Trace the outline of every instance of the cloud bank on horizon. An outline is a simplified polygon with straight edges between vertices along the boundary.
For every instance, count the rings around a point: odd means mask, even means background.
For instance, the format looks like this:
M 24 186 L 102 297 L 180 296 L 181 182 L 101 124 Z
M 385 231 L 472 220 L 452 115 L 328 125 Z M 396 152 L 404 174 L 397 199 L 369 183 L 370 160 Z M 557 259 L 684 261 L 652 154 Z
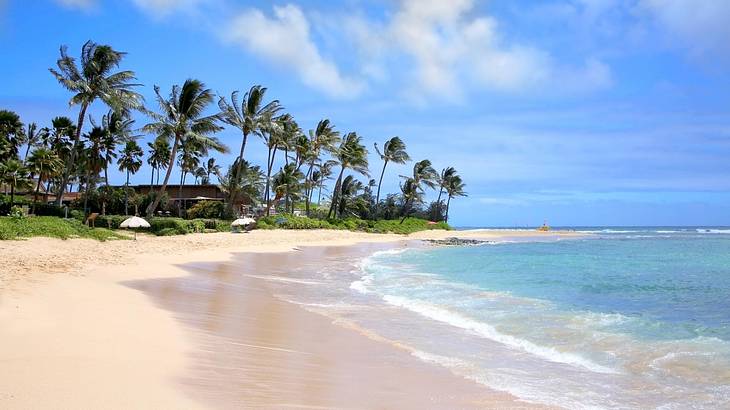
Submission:
M 206 59 L 237 56 L 246 63 L 244 79 L 223 61 L 214 70 L 201 63 L 189 74 L 214 79 L 224 93 L 256 83 L 285 88 L 276 92 L 298 119 L 314 123 L 320 115 L 330 117 L 342 131 L 353 129 L 365 135 L 369 144 L 396 134 L 403 136 L 415 156 L 435 159 L 438 166 L 454 165 L 464 173 L 471 198 L 456 205 L 455 216 L 488 224 L 540 223 L 546 216 L 576 224 L 598 219 L 603 223 L 723 222 L 730 209 L 725 193 L 730 190 L 730 171 L 725 163 L 730 151 L 730 100 L 728 96 L 730 59 L 730 2 L 681 0 L 538 0 L 530 2 L 458 0 L 349 1 L 337 4 L 322 1 L 146 0 L 111 2 L 100 0 L 47 0 L 79 22 L 54 31 L 94 40 L 113 32 L 94 19 L 114 13 L 128 25 L 110 37 L 138 31 L 158 37 L 174 53 L 184 54 L 193 40 Z M 168 83 L 161 65 L 141 60 L 155 56 L 132 41 L 122 48 L 139 57 L 133 70 L 155 73 L 152 81 Z M 5 14 L 23 16 L 23 7 L 11 0 Z M 57 56 L 44 50 L 44 70 Z M 0 99 L 21 95 L 11 87 Z M 58 38 L 55 42 L 69 43 L 76 40 Z

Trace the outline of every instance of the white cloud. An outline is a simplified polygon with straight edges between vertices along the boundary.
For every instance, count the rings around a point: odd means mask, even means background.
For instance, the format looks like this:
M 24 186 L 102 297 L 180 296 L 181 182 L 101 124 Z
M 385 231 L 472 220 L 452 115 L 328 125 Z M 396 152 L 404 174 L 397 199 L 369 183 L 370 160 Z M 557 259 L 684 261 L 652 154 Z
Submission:
M 171 13 L 180 11 L 191 12 L 195 11 L 197 7 L 209 3 L 214 2 L 210 0 L 131 0 L 138 8 L 154 17 L 164 17 L 171 14 Z
M 90 10 L 96 6 L 96 0 L 54 0 L 59 4 L 65 7 L 71 8 L 75 8 L 85 10 Z
M 640 0 L 639 4 L 642 9 L 650 12 L 659 23 L 695 55 L 715 54 L 730 59 L 730 23 L 730 1 L 722 0 L 708 0 L 704 1 L 690 0 Z
M 288 69 L 295 71 L 306 85 L 320 90 L 333 97 L 346 98 L 357 96 L 363 91 L 363 82 L 343 76 L 334 62 L 325 58 L 311 36 L 309 21 L 299 7 L 290 4 L 282 7 L 274 6 L 274 16 L 269 17 L 257 9 L 252 9 L 237 15 L 223 33 L 225 38 L 240 45 L 249 51 Z
M 484 89 L 509 93 L 542 90 L 553 92 L 582 92 L 608 87 L 611 83 L 611 70 L 606 64 L 594 58 L 589 58 L 582 64 L 575 66 L 561 64 L 547 51 L 526 44 L 509 44 L 500 33 L 498 20 L 488 15 L 474 15 L 474 0 L 458 0 L 447 2 L 436 0 L 403 0 L 394 16 L 383 27 L 366 22 L 357 23 L 351 31 L 358 39 L 371 67 L 373 60 L 381 59 L 381 64 L 386 65 L 387 56 L 405 56 L 415 62 L 411 69 L 410 95 L 415 96 L 434 96 L 454 100 L 460 99 L 468 88 L 478 87 Z

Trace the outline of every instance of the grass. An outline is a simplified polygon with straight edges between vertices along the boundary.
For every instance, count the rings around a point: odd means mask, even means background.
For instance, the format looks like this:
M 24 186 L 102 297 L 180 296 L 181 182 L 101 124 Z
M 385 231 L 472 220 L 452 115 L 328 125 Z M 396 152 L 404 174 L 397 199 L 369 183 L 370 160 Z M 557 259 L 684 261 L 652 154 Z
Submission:
M 40 216 L 36 217 L 15 218 L 11 217 L 0 217 L 0 240 L 14 240 L 32 237 L 47 237 L 64 239 L 77 238 L 87 238 L 102 241 L 122 239 L 129 239 L 129 237 L 104 228 L 89 228 L 76 219 L 65 219 L 49 216 Z
M 355 218 L 350 218 L 342 220 L 333 219 L 325 220 L 294 216 L 289 214 L 283 214 L 274 216 L 264 217 L 260 218 L 257 224 L 258 229 L 333 229 L 379 233 L 409 234 L 415 232 L 435 229 L 450 230 L 451 228 L 448 224 L 441 222 L 433 224 L 426 220 L 417 218 L 407 218 L 401 225 L 400 220 L 380 220 L 374 221 Z

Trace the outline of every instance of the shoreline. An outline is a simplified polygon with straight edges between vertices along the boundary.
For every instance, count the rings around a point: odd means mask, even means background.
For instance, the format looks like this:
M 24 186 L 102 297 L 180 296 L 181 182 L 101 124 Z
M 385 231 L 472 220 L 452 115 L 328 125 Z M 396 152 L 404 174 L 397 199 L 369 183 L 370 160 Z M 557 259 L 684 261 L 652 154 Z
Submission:
M 231 266 L 233 253 L 245 253 L 252 258 L 257 253 L 285 252 L 302 247 L 325 246 L 335 248 L 364 242 L 392 244 L 413 239 L 427 239 L 424 233 L 409 236 L 368 234 L 343 231 L 255 231 L 246 235 L 207 234 L 160 238 L 141 236 L 139 241 L 95 243 L 87 240 L 56 240 L 40 238 L 0 244 L 0 254 L 9 266 L 0 283 L 0 339 L 3 345 L 0 358 L 7 370 L 0 378 L 0 403 L 4 408 L 47 407 L 206 407 L 204 403 L 192 400 L 181 380 L 188 380 L 201 349 L 194 332 L 182 325 L 175 312 L 165 309 L 145 294 L 127 284 L 160 281 L 185 281 L 195 277 L 185 266 Z M 278 306 L 287 316 L 302 318 L 301 323 L 311 323 L 318 331 L 314 334 L 332 334 L 353 346 L 370 345 L 363 350 L 374 352 L 372 357 L 390 357 L 391 364 L 405 359 L 391 359 L 396 349 L 345 329 L 314 313 L 261 292 L 255 297 L 249 291 L 247 300 L 257 300 L 255 306 Z M 429 379 L 435 387 L 453 382 L 453 390 L 471 391 L 466 381 L 437 366 L 426 364 L 407 354 L 415 369 L 424 366 L 431 379 L 414 376 L 410 385 L 418 386 Z M 478 391 L 493 394 L 494 402 L 519 407 L 533 407 L 480 386 Z M 486 239 L 520 236 L 540 236 L 532 232 L 486 233 L 482 231 L 479 236 Z M 427 231 L 435 238 L 474 236 L 467 231 Z M 299 323 L 278 317 L 279 332 L 291 332 Z M 374 371 L 372 381 L 384 380 L 389 371 Z M 327 360 L 328 351 L 318 351 L 317 360 Z M 478 407 L 489 406 L 490 399 L 480 398 Z M 257 323 L 252 331 L 265 331 L 264 323 Z M 262 279 L 248 278 L 250 287 Z M 262 381 L 252 377 L 251 387 Z M 366 366 L 354 371 L 364 375 Z M 298 374 L 299 382 L 306 378 L 303 372 Z M 305 346 L 301 340 L 291 348 Z M 348 354 L 356 358 L 355 349 Z M 341 391 L 352 392 L 352 386 Z

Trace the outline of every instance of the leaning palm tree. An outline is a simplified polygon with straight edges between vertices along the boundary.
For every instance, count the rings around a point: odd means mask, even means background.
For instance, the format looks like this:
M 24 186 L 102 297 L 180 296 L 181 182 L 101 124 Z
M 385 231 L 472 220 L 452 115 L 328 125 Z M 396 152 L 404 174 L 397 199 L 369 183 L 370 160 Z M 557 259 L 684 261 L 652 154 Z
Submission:
M 202 168 L 205 175 L 206 184 L 210 184 L 210 175 L 212 174 L 216 174 L 220 171 L 220 166 L 216 164 L 216 159 L 212 157 L 211 156 L 206 162 Z
M 80 105 L 80 109 L 73 141 L 73 146 L 78 146 L 87 109 L 98 98 L 115 111 L 121 112 L 142 107 L 143 97 L 132 88 L 140 85 L 131 82 L 136 80 L 134 72 L 130 70 L 113 72 L 119 65 L 126 53 L 117 51 L 107 45 L 100 45 L 88 40 L 83 46 L 81 52 L 80 67 L 76 65 L 76 60 L 67 54 L 67 46 L 60 46 L 60 57 L 57 61 L 58 69 L 50 68 L 49 70 L 62 86 L 74 93 L 69 102 L 70 105 Z M 65 171 L 61 179 L 57 196 L 56 203 L 60 206 L 64 192 L 74 166 L 76 150 L 72 150 L 67 162 Z
M 224 122 L 241 130 L 242 134 L 242 142 L 238 159 L 243 161 L 248 136 L 253 133 L 259 135 L 268 124 L 267 124 L 282 108 L 276 99 L 264 105 L 264 98 L 267 88 L 258 85 L 254 85 L 248 92 L 244 94 L 243 100 L 239 102 L 239 92 L 235 91 L 231 94 L 231 98 L 230 102 L 223 97 L 220 98 L 218 104 L 221 111 L 219 118 Z
M 412 176 L 400 176 L 406 180 L 401 186 L 401 190 L 403 194 L 404 201 L 403 206 L 403 217 L 401 224 L 408 215 L 412 206 L 417 202 L 422 200 L 424 190 L 423 185 L 433 189 L 437 186 L 438 174 L 432 166 L 430 160 L 420 160 L 414 164 Z
M 287 141 L 291 135 L 301 131 L 298 125 L 290 114 L 285 114 L 269 121 L 265 130 L 261 135 L 267 147 L 267 166 L 266 181 L 265 198 L 267 214 L 268 216 L 271 205 L 271 175 L 274 165 L 277 151 L 286 149 L 287 145 Z
M 398 136 L 394 136 L 383 144 L 383 150 L 381 153 L 376 142 L 374 145 L 376 151 L 384 162 L 380 178 L 378 184 L 376 199 L 376 204 L 379 203 L 380 192 L 383 178 L 387 165 L 390 162 L 400 164 L 404 164 L 410 160 L 410 157 L 406 151 L 406 145 Z
M 360 174 L 365 176 L 369 176 L 368 167 L 368 160 L 367 156 L 368 152 L 364 145 L 362 144 L 361 139 L 354 131 L 345 136 L 337 150 L 336 154 L 336 158 L 341 168 L 332 195 L 332 200 L 328 214 L 328 219 L 334 211 L 336 217 L 336 213 L 337 209 L 336 205 L 338 200 L 341 188 L 343 174 L 347 169 L 351 169 Z
M 142 159 L 143 151 L 136 141 L 131 140 L 126 142 L 125 146 L 122 151 L 118 162 L 119 170 L 120 171 L 126 172 L 125 193 L 125 215 L 128 215 L 129 194 L 128 196 L 130 174 L 134 174 L 139 171 L 143 163 Z
M 464 190 L 465 186 L 460 176 L 456 175 L 450 179 L 448 184 L 445 188 L 448 196 L 446 207 L 445 221 L 448 223 L 450 202 L 452 198 L 460 196 L 467 196 L 467 194 Z
M 0 166 L 0 180 L 8 186 L 10 187 L 10 205 L 14 206 L 15 193 L 17 189 L 22 189 L 27 187 L 30 185 L 30 181 L 28 177 L 28 171 L 18 159 L 9 159 Z
M 34 208 L 40 189 L 41 185 L 44 181 L 49 179 L 59 173 L 62 169 L 63 163 L 59 156 L 52 150 L 48 148 L 36 148 L 30 155 L 27 160 L 27 165 L 31 172 L 37 176 L 37 182 L 34 194 Z
M 452 167 L 447 167 L 442 170 L 436 183 L 439 185 L 439 194 L 437 199 L 437 203 L 440 207 L 441 198 L 451 178 L 457 175 L 457 171 Z
M 41 140 L 45 139 L 49 131 L 47 128 L 43 128 L 39 129 L 38 128 L 36 123 L 30 123 L 27 127 L 25 133 L 25 137 L 26 149 L 24 154 L 23 159 L 24 164 L 27 163 L 29 154 L 31 149 L 39 144 Z
M 402 218 L 400 222 L 402 224 L 409 215 L 413 205 L 422 202 L 423 194 L 421 188 L 414 178 L 407 177 L 400 187 L 403 199 L 403 204 L 401 212 L 402 214 Z
M 213 101 L 213 93 L 197 80 L 189 79 L 181 86 L 173 86 L 169 97 L 165 98 L 160 93 L 159 87 L 155 86 L 155 90 L 161 113 L 146 111 L 154 122 L 146 125 L 143 130 L 153 133 L 168 141 L 172 141 L 172 147 L 165 177 L 162 184 L 153 202 L 146 208 L 146 215 L 151 216 L 159 204 L 162 197 L 166 190 L 179 147 L 189 140 L 197 141 L 219 152 L 227 152 L 227 148 L 215 138 L 212 134 L 222 129 L 216 122 L 217 116 L 204 116 L 203 112 Z
M 156 182 L 159 186 L 159 169 L 167 169 L 167 165 L 170 160 L 171 148 L 169 142 L 166 138 L 161 138 L 157 137 L 153 143 L 147 143 L 149 148 L 149 155 L 147 162 L 151 167 L 152 169 L 150 185 L 150 190 L 151 190 L 155 180 L 155 173 L 156 175 Z

